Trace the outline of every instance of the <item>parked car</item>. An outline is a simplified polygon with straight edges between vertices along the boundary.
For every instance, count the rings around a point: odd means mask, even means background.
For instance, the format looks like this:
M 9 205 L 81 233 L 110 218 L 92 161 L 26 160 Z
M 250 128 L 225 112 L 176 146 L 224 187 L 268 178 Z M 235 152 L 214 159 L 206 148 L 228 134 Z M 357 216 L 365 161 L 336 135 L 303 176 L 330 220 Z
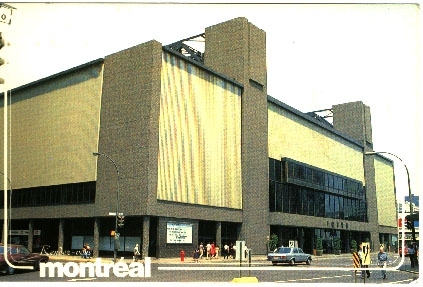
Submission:
M 291 265 L 295 265 L 296 263 L 300 263 L 304 262 L 308 265 L 310 265 L 312 260 L 312 258 L 310 254 L 304 253 L 302 249 L 294 247 L 295 248 L 287 247 L 279 247 L 278 249 L 273 252 L 268 254 L 268 259 L 267 260 L 272 262 L 273 265 L 277 265 L 279 263 L 288 263 Z
M 26 247 L 22 245 L 10 244 L 7 249 L 7 256 L 8 260 L 12 265 L 19 266 L 33 266 L 34 270 L 39 270 L 40 264 L 41 262 L 46 263 L 49 261 L 49 256 L 36 253 L 31 253 Z M 15 268 L 8 265 L 4 257 L 4 245 L 0 242 L 0 272 L 10 274 L 14 274 Z
M 408 247 L 405 247 L 404 250 L 404 256 L 407 257 L 408 255 Z M 399 247 L 399 256 L 402 257 L 402 247 Z

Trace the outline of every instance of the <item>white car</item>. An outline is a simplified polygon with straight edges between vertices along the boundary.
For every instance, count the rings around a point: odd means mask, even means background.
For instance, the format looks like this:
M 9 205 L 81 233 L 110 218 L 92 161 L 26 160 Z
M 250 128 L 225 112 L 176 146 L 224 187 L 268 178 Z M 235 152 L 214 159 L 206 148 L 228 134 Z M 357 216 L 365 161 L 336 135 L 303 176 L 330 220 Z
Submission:
M 268 257 L 267 261 L 271 261 L 273 265 L 277 265 L 277 263 L 287 263 L 291 265 L 295 265 L 297 263 L 305 263 L 310 266 L 312 259 L 312 258 L 310 254 L 304 253 L 302 249 L 301 248 L 293 247 L 294 248 L 288 247 L 279 247 L 275 252 L 269 253 L 267 257 Z

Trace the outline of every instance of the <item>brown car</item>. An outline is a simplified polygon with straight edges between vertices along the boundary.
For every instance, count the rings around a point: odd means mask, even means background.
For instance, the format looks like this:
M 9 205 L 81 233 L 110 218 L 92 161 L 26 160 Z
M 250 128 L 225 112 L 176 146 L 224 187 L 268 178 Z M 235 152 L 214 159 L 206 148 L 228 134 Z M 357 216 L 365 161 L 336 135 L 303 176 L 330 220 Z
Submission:
M 32 266 L 35 270 L 39 270 L 40 264 L 41 262 L 46 263 L 49 261 L 49 256 L 43 255 L 36 253 L 31 253 L 26 247 L 22 245 L 10 244 L 7 251 L 8 260 L 12 265 L 17 266 Z M 3 243 L 0 243 L 0 272 L 10 274 L 14 274 L 15 270 L 12 266 L 9 266 L 4 257 L 4 247 Z

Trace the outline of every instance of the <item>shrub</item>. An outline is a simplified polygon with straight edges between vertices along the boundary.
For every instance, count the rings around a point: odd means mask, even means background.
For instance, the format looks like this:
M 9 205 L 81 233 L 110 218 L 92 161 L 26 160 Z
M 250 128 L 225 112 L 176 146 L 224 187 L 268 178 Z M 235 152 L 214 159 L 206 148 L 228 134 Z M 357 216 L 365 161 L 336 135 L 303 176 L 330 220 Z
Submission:
M 323 250 L 323 247 L 322 238 L 318 237 L 317 236 L 315 244 L 316 246 L 316 250 Z
M 341 239 L 339 238 L 334 238 L 334 249 L 336 250 L 340 250 L 341 248 Z

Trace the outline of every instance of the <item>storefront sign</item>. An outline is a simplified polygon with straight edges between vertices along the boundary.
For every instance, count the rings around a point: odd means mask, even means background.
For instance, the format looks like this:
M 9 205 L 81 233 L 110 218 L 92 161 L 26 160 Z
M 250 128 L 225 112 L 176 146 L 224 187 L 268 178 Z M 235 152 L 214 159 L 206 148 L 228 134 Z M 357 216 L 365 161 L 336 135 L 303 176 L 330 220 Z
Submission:
M 167 222 L 167 243 L 192 244 L 192 235 L 193 225 L 188 223 L 171 222 Z

